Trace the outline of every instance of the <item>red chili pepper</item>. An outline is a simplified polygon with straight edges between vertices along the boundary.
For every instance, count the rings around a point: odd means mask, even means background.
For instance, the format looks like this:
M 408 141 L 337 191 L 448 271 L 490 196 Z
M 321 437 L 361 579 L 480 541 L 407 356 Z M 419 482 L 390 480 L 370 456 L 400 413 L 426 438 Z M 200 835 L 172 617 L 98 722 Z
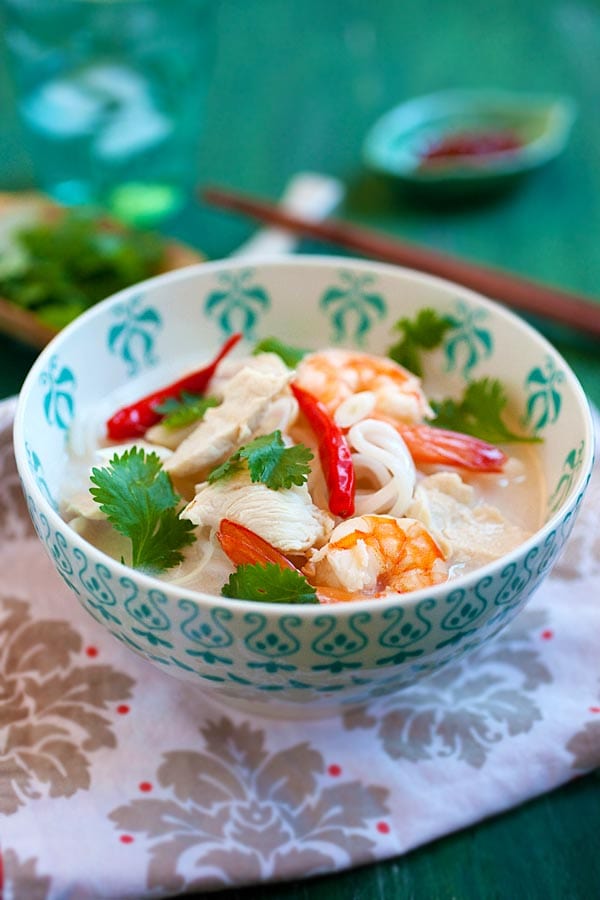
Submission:
M 462 131 L 443 136 L 433 142 L 421 152 L 421 158 L 426 162 L 434 162 L 466 157 L 484 157 L 499 153 L 513 152 L 523 146 L 522 142 L 517 134 L 507 130 L 500 130 L 496 131 L 476 131 L 472 132 Z
M 155 392 L 142 398 L 136 402 L 117 411 L 107 422 L 107 433 L 109 438 L 113 440 L 120 440 L 144 435 L 149 428 L 159 422 L 163 416 L 155 409 L 168 399 L 180 397 L 183 392 L 203 394 L 219 363 L 241 339 L 242 333 L 236 333 L 227 340 L 215 358 L 210 364 Z
M 342 430 L 336 424 L 323 404 L 313 395 L 293 383 L 291 389 L 318 440 L 319 455 L 324 472 L 329 494 L 329 509 L 334 515 L 346 518 L 354 514 L 355 474 L 350 449 Z

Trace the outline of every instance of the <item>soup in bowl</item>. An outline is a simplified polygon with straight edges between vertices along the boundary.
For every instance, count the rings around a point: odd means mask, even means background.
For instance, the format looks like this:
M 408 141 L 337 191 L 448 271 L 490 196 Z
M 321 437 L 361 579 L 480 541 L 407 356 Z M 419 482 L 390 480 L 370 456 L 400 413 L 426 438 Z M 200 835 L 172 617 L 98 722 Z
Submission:
M 155 278 L 108 299 L 64 330 L 38 358 L 23 387 L 15 421 L 15 452 L 34 525 L 60 576 L 88 612 L 122 642 L 170 674 L 196 683 L 217 699 L 270 715 L 317 716 L 394 691 L 477 648 L 509 623 L 548 574 L 569 533 L 590 474 L 593 454 L 592 422 L 585 395 L 566 363 L 538 332 L 499 305 L 454 284 L 395 267 L 351 259 L 313 256 L 209 263 Z

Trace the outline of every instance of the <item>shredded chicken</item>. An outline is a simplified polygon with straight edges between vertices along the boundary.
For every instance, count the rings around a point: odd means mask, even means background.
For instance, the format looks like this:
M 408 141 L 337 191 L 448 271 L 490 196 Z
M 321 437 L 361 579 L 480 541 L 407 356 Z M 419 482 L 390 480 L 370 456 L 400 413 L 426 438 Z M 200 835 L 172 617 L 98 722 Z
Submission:
M 251 483 L 248 473 L 242 473 L 232 478 L 198 486 L 195 497 L 181 513 L 197 525 L 207 525 L 216 530 L 223 518 L 231 519 L 249 528 L 284 553 L 302 553 L 314 546 L 321 546 L 326 540 L 334 525 L 334 520 L 330 515 L 313 504 L 306 484 L 276 491 L 270 489 L 262 483 Z
M 240 446 L 249 441 L 260 427 L 263 417 L 275 398 L 284 390 L 293 376 L 293 372 L 284 365 L 278 357 L 273 357 L 279 361 L 266 370 L 250 365 L 242 367 L 226 384 L 221 405 L 208 409 L 203 419 L 196 427 L 179 445 L 164 467 L 173 477 L 203 480 L 211 469 L 222 462 Z
M 221 362 L 210 384 L 210 396 L 220 400 L 224 398 L 230 379 L 244 369 L 249 369 L 276 377 L 283 376 L 288 372 L 280 357 L 273 353 L 262 353 L 251 357 L 246 357 L 241 360 L 227 358 Z M 197 429 L 199 422 L 195 422 L 179 428 L 169 428 L 160 423 L 148 429 L 145 436 L 146 440 L 154 444 L 176 450 L 183 441 Z M 297 415 L 297 404 L 291 394 L 270 405 L 275 411 L 269 410 L 267 414 L 276 418 L 278 408 L 284 424 L 277 423 L 274 427 L 286 428 L 289 421 Z M 274 428 L 269 428 L 261 422 L 260 433 L 267 433 Z M 290 416 L 285 417 L 285 410 L 290 410 Z
M 508 521 L 497 508 L 491 505 L 477 502 L 475 489 L 464 483 L 457 473 L 441 472 L 422 479 L 416 488 L 413 500 L 407 511 L 407 515 L 414 517 L 424 524 L 432 533 L 450 564 L 460 563 L 463 571 L 468 571 L 481 566 L 511 551 L 530 536 L 524 529 Z

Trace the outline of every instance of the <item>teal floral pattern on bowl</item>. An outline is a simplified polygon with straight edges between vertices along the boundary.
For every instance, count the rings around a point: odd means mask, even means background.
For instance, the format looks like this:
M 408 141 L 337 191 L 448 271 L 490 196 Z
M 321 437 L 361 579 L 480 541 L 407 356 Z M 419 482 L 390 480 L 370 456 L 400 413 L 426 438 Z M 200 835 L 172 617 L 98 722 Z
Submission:
M 252 336 L 262 315 L 270 306 L 270 299 L 267 291 L 255 281 L 253 269 L 243 269 L 238 272 L 225 272 L 217 277 L 219 287 L 208 294 L 204 304 L 204 310 L 207 316 L 216 319 L 225 336 L 241 330 L 248 338 Z
M 34 527 L 61 578 L 88 613 L 117 639 L 169 675 L 197 683 L 218 699 L 271 715 L 311 716 L 361 704 L 410 684 L 489 641 L 516 616 L 550 570 L 571 529 L 588 480 L 593 454 L 591 418 L 581 388 L 563 360 L 539 334 L 502 308 L 458 287 L 402 269 L 347 259 L 308 257 L 266 261 L 249 268 L 237 262 L 208 263 L 152 280 L 98 305 L 62 334 L 38 357 L 21 395 L 15 425 L 16 457 Z M 446 584 L 390 599 L 321 606 L 293 607 L 238 601 L 192 591 L 133 572 L 84 541 L 56 514 L 67 458 L 65 442 L 77 441 L 77 423 L 85 411 L 104 410 L 112 392 L 126 389 L 133 398 L 164 382 L 177 360 L 202 361 L 212 357 L 224 334 L 242 326 L 249 342 L 272 335 L 301 347 L 318 347 L 335 337 L 346 345 L 382 353 L 394 343 L 393 324 L 402 316 L 410 316 L 430 305 L 457 322 L 441 349 L 425 356 L 425 378 L 458 395 L 473 377 L 499 377 L 504 381 L 515 421 L 527 421 L 540 434 L 539 457 L 549 494 L 547 518 L 538 531 L 512 554 Z
M 321 297 L 319 306 L 329 317 L 332 330 L 331 338 L 334 343 L 349 341 L 361 346 L 376 320 L 386 317 L 387 307 L 385 300 L 377 290 L 376 277 L 370 274 L 357 275 L 343 269 L 339 274 L 339 284 L 328 287 Z
M 48 487 L 43 471 L 43 467 L 39 456 L 33 448 L 27 442 L 25 448 L 30 470 L 42 495 L 44 496 L 52 508 L 58 512 L 59 508 L 58 504 L 52 495 Z
M 529 395 L 523 423 L 538 433 L 549 424 L 556 423 L 561 413 L 562 399 L 560 388 L 565 378 L 564 371 L 549 356 L 541 366 L 534 367 L 527 375 L 525 385 Z
M 573 482 L 577 475 L 584 461 L 585 444 L 582 441 L 578 446 L 572 449 L 567 455 L 565 459 L 562 472 L 554 489 L 550 496 L 548 503 L 549 511 L 554 512 L 560 508 L 565 499 L 570 493 Z
M 48 425 L 64 430 L 68 429 L 73 419 L 75 411 L 74 393 L 76 385 L 76 379 L 72 371 L 69 367 L 61 365 L 57 356 L 53 355 L 50 359 L 47 368 L 40 374 L 40 384 L 44 387 L 43 410 L 45 419 Z
M 491 332 L 486 326 L 488 315 L 486 310 L 472 307 L 461 301 L 457 301 L 455 310 L 451 317 L 455 323 L 446 340 L 444 346 L 448 371 L 458 370 L 466 380 L 478 364 L 490 357 L 493 351 L 493 336 Z
M 120 358 L 125 364 L 128 376 L 136 375 L 142 368 L 155 365 L 157 361 L 154 351 L 157 335 L 162 326 L 162 318 L 156 309 L 144 305 L 144 294 L 135 294 L 126 303 L 114 305 L 114 322 L 110 325 L 107 335 L 107 347 L 110 353 Z

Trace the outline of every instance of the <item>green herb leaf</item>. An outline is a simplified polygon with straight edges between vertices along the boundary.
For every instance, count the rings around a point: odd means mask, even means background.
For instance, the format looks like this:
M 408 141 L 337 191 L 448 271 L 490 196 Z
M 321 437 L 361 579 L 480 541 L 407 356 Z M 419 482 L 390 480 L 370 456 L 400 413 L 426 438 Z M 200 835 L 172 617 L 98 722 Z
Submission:
M 188 393 L 184 391 L 179 398 L 168 398 L 154 410 L 164 416 L 160 424 L 171 430 L 182 428 L 201 420 L 209 408 L 219 405 L 219 401 L 213 397 L 205 397 L 200 395 Z
M 208 479 L 211 484 L 220 479 L 240 472 L 245 461 L 248 467 L 252 482 L 261 482 L 271 489 L 277 490 L 305 483 L 310 473 L 309 461 L 314 457 L 309 448 L 302 444 L 286 447 L 283 441 L 281 432 L 278 430 L 267 435 L 259 437 L 239 449 L 226 461 L 211 472 Z
M 208 483 L 212 484 L 219 480 L 232 477 L 244 471 L 245 467 L 244 461 L 239 456 L 238 452 L 211 471 L 208 476 Z
M 43 316 L 45 321 L 60 326 L 73 319 L 84 309 L 123 288 L 158 273 L 164 257 L 164 240 L 153 233 L 123 228 L 108 227 L 101 216 L 79 210 L 67 212 L 55 221 L 34 224 L 10 236 L 14 246 L 11 255 L 17 262 L 0 268 L 0 294 L 16 304 Z
M 404 334 L 401 340 L 390 348 L 388 352 L 389 357 L 418 376 L 422 376 L 423 372 L 421 354 L 422 350 L 432 350 L 440 345 L 446 332 L 456 326 L 456 322 L 450 316 L 440 315 L 434 308 L 424 308 L 418 312 L 414 319 L 403 317 L 393 326 Z
M 133 447 L 120 455 L 115 454 L 106 467 L 92 469 L 91 481 L 95 486 L 90 489 L 90 493 L 115 529 L 131 540 L 132 548 L 132 566 L 153 573 L 158 573 L 180 563 L 183 558 L 181 550 L 194 542 L 194 525 L 190 520 L 179 517 L 177 510 L 181 498 L 174 491 L 169 475 L 164 471 L 158 454 Z
M 431 405 L 436 415 L 432 423 L 435 426 L 465 433 L 494 444 L 516 442 L 541 442 L 540 437 L 518 434 L 512 431 L 501 418 L 507 403 L 506 393 L 501 381 L 486 377 L 469 383 L 461 400 L 446 399 L 440 402 L 431 401 Z
M 301 573 L 291 569 L 283 568 L 274 563 L 264 564 L 246 564 L 238 566 L 222 589 L 221 594 L 225 597 L 264 602 L 302 604 L 319 602 L 315 590 Z
M 282 342 L 276 338 L 272 337 L 267 337 L 257 343 L 252 352 L 256 355 L 262 352 L 269 352 L 277 354 L 289 368 L 295 369 L 303 358 L 309 351 L 297 348 Z

